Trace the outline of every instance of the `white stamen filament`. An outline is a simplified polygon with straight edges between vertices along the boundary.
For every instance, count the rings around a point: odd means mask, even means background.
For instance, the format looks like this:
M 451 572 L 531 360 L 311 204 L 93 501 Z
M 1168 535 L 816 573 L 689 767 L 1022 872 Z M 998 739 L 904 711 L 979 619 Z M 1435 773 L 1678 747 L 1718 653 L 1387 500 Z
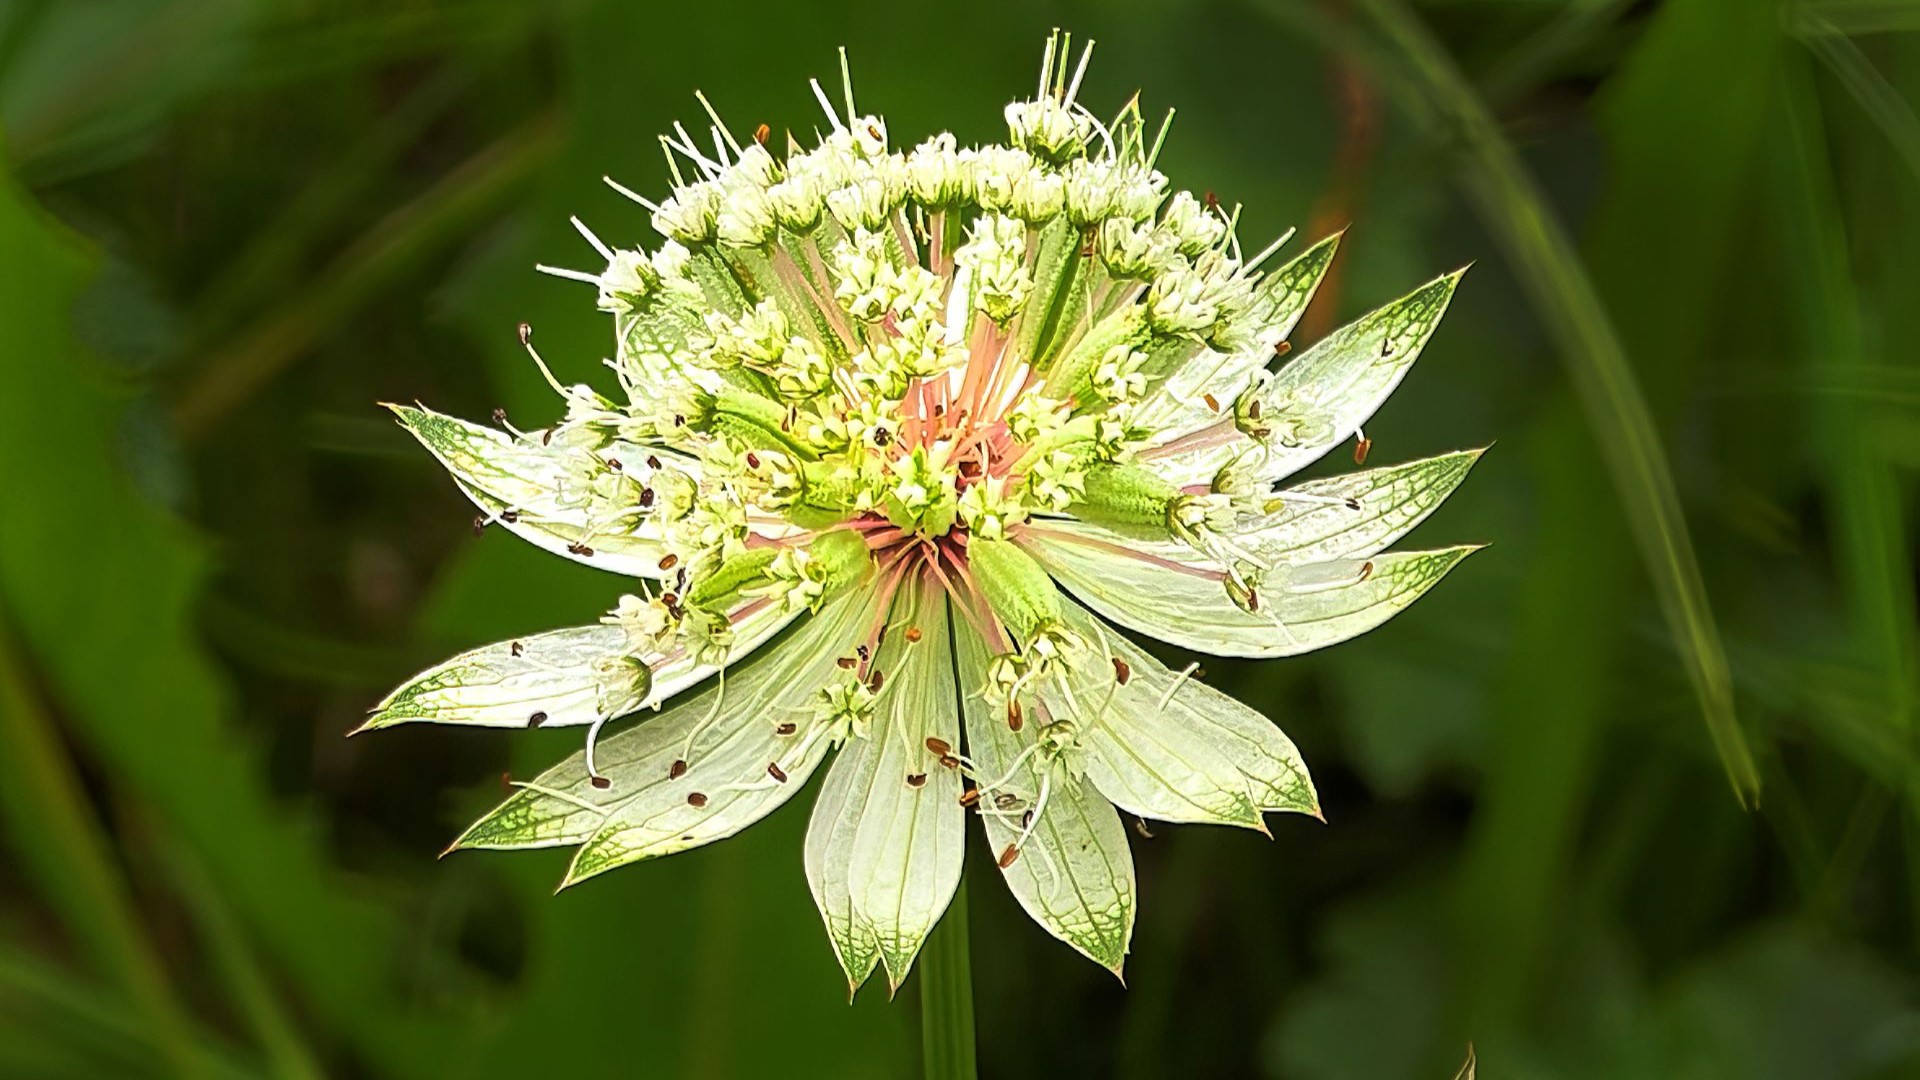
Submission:
M 1156 705 L 1156 712 L 1164 712 L 1183 683 L 1192 676 L 1199 666 L 1197 662 L 1190 663 L 1180 671 L 1164 692 Z
M 614 252 L 576 215 L 569 218 L 570 223 L 583 238 L 604 258 L 610 261 L 614 259 Z

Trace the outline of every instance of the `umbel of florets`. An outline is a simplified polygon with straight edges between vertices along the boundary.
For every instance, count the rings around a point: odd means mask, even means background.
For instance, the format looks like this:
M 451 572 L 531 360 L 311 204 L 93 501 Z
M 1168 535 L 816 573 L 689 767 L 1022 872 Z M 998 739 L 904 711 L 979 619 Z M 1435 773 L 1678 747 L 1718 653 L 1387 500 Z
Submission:
M 1136 894 L 1122 815 L 1265 829 L 1266 812 L 1321 813 L 1295 746 L 1264 717 L 1138 649 L 1117 627 L 1220 656 L 1282 657 L 1330 645 L 1374 628 L 1430 588 L 1471 550 L 1385 551 L 1451 494 L 1479 455 L 1473 450 L 1285 486 L 1287 477 L 1351 438 L 1364 465 L 1363 424 L 1405 375 L 1447 307 L 1459 275 L 1446 275 L 1290 356 L 1288 338 L 1335 255 L 1337 235 L 1277 262 L 1283 241 L 1244 253 L 1234 210 L 1176 191 L 1154 166 L 1167 125 L 1150 132 L 1135 101 L 1103 118 L 1079 102 L 1090 47 L 1073 68 L 1059 38 L 1049 39 L 1035 97 L 1006 108 L 1007 142 L 968 148 L 946 133 L 897 150 L 884 121 L 857 108 L 843 58 L 840 102 L 813 83 L 828 130 L 811 148 L 760 128 L 743 140 L 713 112 L 707 141 L 678 126 L 662 140 L 673 184 L 657 202 L 627 189 L 661 239 L 650 248 L 613 246 L 574 222 L 606 266 L 597 272 L 543 269 L 590 284 L 615 329 L 606 387 L 561 384 L 521 336 L 563 404 L 549 427 L 480 426 L 412 406 L 393 409 L 482 511 L 479 520 L 628 582 L 599 621 L 481 647 L 420 674 L 380 703 L 366 728 L 421 721 L 496 727 L 585 727 L 584 750 L 518 789 L 455 843 L 464 848 L 576 847 L 566 883 L 733 835 L 788 800 L 832 754 L 807 837 L 805 867 L 836 955 L 855 988 L 879 965 L 897 987 L 958 885 L 965 819 L 978 818 L 1010 890 L 1042 927 L 1117 973 L 1129 946 Z

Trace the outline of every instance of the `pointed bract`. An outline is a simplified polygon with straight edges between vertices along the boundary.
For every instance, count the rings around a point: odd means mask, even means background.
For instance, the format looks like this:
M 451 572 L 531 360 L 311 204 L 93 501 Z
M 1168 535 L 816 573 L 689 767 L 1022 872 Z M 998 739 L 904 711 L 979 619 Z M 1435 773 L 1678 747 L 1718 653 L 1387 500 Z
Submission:
M 719 661 L 703 662 L 683 649 L 672 654 L 634 653 L 625 631 L 616 626 L 598 625 L 536 634 L 471 650 L 422 672 L 391 693 L 358 731 L 374 730 L 403 723 L 424 722 L 490 727 L 527 728 L 578 726 L 659 705 L 717 673 L 724 665 Z M 797 613 L 768 605 L 745 616 L 738 627 L 730 656 L 745 656 L 794 619 Z
M 1007 791 L 1017 802 L 1003 809 L 989 797 L 980 816 L 991 850 L 1001 858 L 1003 878 L 1024 910 L 1048 932 L 1119 976 L 1131 943 L 1138 889 L 1126 832 L 1116 811 L 1089 783 L 1070 777 L 1061 779 L 1023 846 L 1009 863 L 1006 855 L 1023 831 L 1022 813 L 1037 801 L 1040 783 L 1039 770 L 1015 768 L 1015 762 L 1034 745 L 1041 725 L 1037 722 L 1025 724 L 1019 733 L 1010 730 L 1004 714 L 964 690 L 986 682 L 989 650 L 971 627 L 955 627 L 969 750 L 982 778 L 1014 775 L 1017 786 Z
M 546 446 L 422 408 L 389 405 L 402 424 L 432 452 L 488 520 L 547 551 L 618 574 L 655 578 L 667 576 L 658 565 L 668 549 L 643 529 L 635 532 L 614 532 L 594 527 L 585 497 L 570 501 L 565 493 L 581 483 L 570 466 L 590 467 L 587 458 L 623 460 L 615 454 L 598 455 L 583 449 Z M 633 447 L 622 451 L 638 463 L 664 451 Z
M 1296 655 L 1348 640 L 1377 627 L 1408 606 L 1478 547 L 1469 545 L 1427 552 L 1392 552 L 1361 560 L 1349 559 L 1292 567 L 1289 579 L 1258 591 L 1257 610 L 1250 611 L 1233 602 L 1221 581 L 1177 572 L 1136 561 L 1110 559 L 1080 544 L 1043 539 L 1030 542 L 1029 549 L 1081 602 L 1121 625 L 1186 648 L 1215 655 L 1266 658 Z
M 806 874 L 851 990 L 857 990 L 879 961 L 887 968 L 890 989 L 900 986 L 926 936 L 949 903 L 960 879 L 964 838 L 959 776 L 926 747 L 929 738 L 958 746 L 960 731 L 952 674 L 946 596 L 935 582 L 925 579 L 901 586 L 887 621 L 895 627 L 875 656 L 875 670 L 885 673 L 869 737 L 848 742 L 833 763 L 814 808 L 806 844 Z

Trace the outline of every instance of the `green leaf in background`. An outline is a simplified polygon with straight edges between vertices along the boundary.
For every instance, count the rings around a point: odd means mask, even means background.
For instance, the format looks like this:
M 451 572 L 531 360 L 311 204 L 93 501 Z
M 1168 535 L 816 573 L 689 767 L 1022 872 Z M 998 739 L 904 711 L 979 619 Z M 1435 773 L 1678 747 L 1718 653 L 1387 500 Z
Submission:
M 204 571 L 204 556 L 191 535 L 129 489 L 120 454 L 143 452 L 123 428 L 127 396 L 110 388 L 101 370 L 75 350 L 63 316 L 89 269 L 83 249 L 24 203 L 16 186 L 0 186 L 0 300 L 7 320 L 38 342 L 38 357 L 0 365 L 0 459 L 9 462 L 0 499 L 23 511 L 0 514 L 0 597 L 23 650 L 41 669 L 62 717 L 104 763 L 132 805 L 161 807 L 164 824 L 188 845 L 278 963 L 297 973 L 316 1007 L 373 1052 L 395 1063 L 416 1061 L 431 1032 L 402 1022 L 385 999 L 392 924 L 374 903 L 343 891 L 288 809 L 275 805 L 261 784 L 256 757 L 226 729 L 229 701 L 193 637 L 188 606 Z M 22 467 L 53 449 L 59 469 Z

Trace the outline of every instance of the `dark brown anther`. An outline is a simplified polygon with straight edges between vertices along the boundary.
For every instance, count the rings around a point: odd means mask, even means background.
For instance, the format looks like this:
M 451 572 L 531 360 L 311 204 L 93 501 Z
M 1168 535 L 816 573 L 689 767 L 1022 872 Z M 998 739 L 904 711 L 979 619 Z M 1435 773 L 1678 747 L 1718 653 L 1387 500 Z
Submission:
M 1262 404 L 1259 398 L 1256 397 L 1248 403 L 1248 413 L 1249 419 L 1255 421 L 1259 420 L 1262 410 Z
M 841 657 L 836 659 L 836 665 L 843 670 L 850 670 L 856 668 L 860 662 L 856 658 L 852 657 Z
M 905 631 L 905 639 L 910 643 L 917 643 L 922 639 L 923 635 L 920 629 L 916 626 L 909 626 Z
M 1362 504 L 1358 498 L 1348 498 L 1345 503 L 1346 508 L 1355 511 L 1362 509 Z
M 923 773 L 911 773 L 906 776 L 906 784 L 912 788 L 919 788 L 924 786 L 927 780 L 927 774 Z
M 519 512 L 511 510 L 505 510 L 500 515 L 501 519 L 508 524 L 516 524 L 519 520 Z
M 517 329 L 518 340 L 523 347 L 529 344 L 531 335 L 531 327 L 529 323 L 523 321 L 518 324 Z
M 1116 681 L 1119 685 L 1124 686 L 1129 682 L 1131 674 L 1130 666 L 1122 659 L 1115 656 L 1112 660 Z
M 573 554 L 584 557 L 590 557 L 594 554 L 594 550 L 590 546 L 577 542 L 569 543 L 567 551 Z
M 1363 564 L 1358 580 L 1363 582 L 1369 579 L 1372 575 L 1376 566 L 1373 561 L 1369 560 Z
M 877 447 L 884 447 L 890 444 L 892 440 L 891 434 L 886 428 L 882 427 L 874 430 L 872 438 Z
M 1197 680 L 1205 680 L 1207 677 L 1207 670 L 1202 666 L 1195 666 L 1192 677 Z
M 1257 590 L 1249 589 L 1247 593 L 1247 608 L 1250 613 L 1257 612 L 1260 606 L 1260 600 Z
M 676 759 L 671 765 L 669 769 L 668 776 L 669 780 L 677 779 L 686 773 L 688 766 L 686 761 L 681 759 Z
M 1022 829 L 1030 828 L 1033 822 L 1034 816 L 1034 809 L 1029 809 L 1022 815 Z
M 620 460 L 612 457 L 605 458 L 606 465 L 613 471 L 618 472 L 623 471 L 624 466 Z
M 960 477 L 969 480 L 977 479 L 982 473 L 982 466 L 978 460 L 969 458 L 958 463 L 957 470 Z
M 476 537 L 482 536 L 488 523 L 488 519 L 483 515 L 479 515 L 473 519 L 472 528 L 473 535 Z
M 644 487 L 641 491 L 638 497 L 638 504 L 643 509 L 652 507 L 656 497 L 652 488 L 648 487 Z
M 550 446 L 553 435 L 553 429 L 549 428 L 542 432 L 542 446 Z
M 788 778 L 787 774 L 775 763 L 770 762 L 767 767 L 767 774 L 777 782 L 782 783 L 787 782 Z
M 951 744 L 937 737 L 928 737 L 925 741 L 926 748 L 929 752 L 942 757 L 950 755 L 952 749 Z
M 521 642 L 517 641 L 510 642 L 510 655 L 514 657 L 518 657 L 523 656 L 524 648 Z
M 943 403 L 936 403 L 931 414 L 936 418 L 941 418 L 945 416 L 947 406 Z
M 1219 402 L 1215 396 L 1210 393 L 1203 393 L 1203 400 L 1211 412 L 1218 412 L 1220 408 Z
M 1010 731 L 1019 732 L 1024 726 L 1024 717 L 1022 709 L 1017 701 L 1009 701 L 1007 711 L 1007 723 Z
M 884 676 L 882 671 L 876 669 L 871 672 L 868 684 L 869 691 L 878 695 L 884 684 Z
M 998 857 L 998 865 L 1000 869 L 1004 870 L 1010 867 L 1017 859 L 1020 853 L 1018 845 L 1009 844 Z
M 751 451 L 746 454 L 745 459 L 746 464 L 750 468 L 756 469 L 760 467 L 760 460 L 757 454 Z
M 883 138 L 884 134 L 880 128 L 875 124 L 869 124 L 866 129 L 871 138 L 878 140 Z
M 492 411 L 492 419 L 495 424 L 504 426 L 507 421 L 507 413 L 503 407 L 495 407 Z
M 969 807 L 976 805 L 980 797 L 980 790 L 976 787 L 966 787 L 958 798 L 960 806 Z
M 708 802 L 708 797 L 704 794 L 697 792 L 692 792 L 687 797 L 687 803 L 691 806 L 698 808 L 706 806 Z
M 1366 461 L 1372 445 L 1372 439 L 1362 437 L 1356 442 L 1353 457 L 1356 465 L 1364 465 Z
M 960 761 L 957 757 L 950 754 L 940 756 L 939 763 L 942 767 L 950 769 L 955 769 L 959 767 Z
M 868 662 L 871 658 L 871 651 L 867 645 L 861 644 L 856 647 L 856 652 L 861 662 Z
M 650 454 L 646 459 L 646 463 L 649 469 L 658 470 L 662 466 L 657 456 Z
M 770 137 L 771 131 L 769 124 L 761 123 L 756 128 L 753 135 L 755 142 L 765 147 Z
M 593 776 L 590 781 L 593 788 L 600 790 L 607 790 L 612 786 L 609 778 L 602 776 Z
M 665 571 L 670 570 L 679 562 L 677 554 L 670 553 L 660 560 L 658 565 L 660 570 Z
M 1282 357 L 1288 354 L 1291 350 L 1291 345 L 1289 341 L 1283 340 L 1276 343 L 1274 348 L 1274 352 L 1277 357 Z
M 548 718 L 548 714 L 544 711 L 535 711 L 528 718 L 528 727 L 533 728 L 539 727 L 545 723 Z
M 1009 810 L 1020 803 L 1019 797 L 1009 792 L 1001 791 L 994 796 L 994 803 L 997 809 L 1004 811 Z
M 679 608 L 680 598 L 677 592 L 669 590 L 663 593 L 661 598 L 664 605 L 671 609 Z
M 1136 817 L 1133 822 L 1133 826 L 1135 830 L 1142 838 L 1149 839 L 1153 839 L 1154 835 L 1149 828 L 1143 818 Z
M 501 791 L 505 794 L 510 794 L 513 789 L 513 782 L 511 773 L 503 771 L 500 775 L 499 780 Z
M 1383 358 L 1387 358 L 1393 355 L 1392 341 L 1390 340 L 1383 340 L 1380 355 Z
M 1211 190 L 1207 190 L 1204 196 L 1204 203 L 1209 210 L 1217 211 L 1220 206 L 1220 202 L 1216 193 Z
M 775 732 L 776 736 L 792 736 L 797 730 L 797 725 L 792 722 L 787 722 L 781 724 L 776 727 Z

